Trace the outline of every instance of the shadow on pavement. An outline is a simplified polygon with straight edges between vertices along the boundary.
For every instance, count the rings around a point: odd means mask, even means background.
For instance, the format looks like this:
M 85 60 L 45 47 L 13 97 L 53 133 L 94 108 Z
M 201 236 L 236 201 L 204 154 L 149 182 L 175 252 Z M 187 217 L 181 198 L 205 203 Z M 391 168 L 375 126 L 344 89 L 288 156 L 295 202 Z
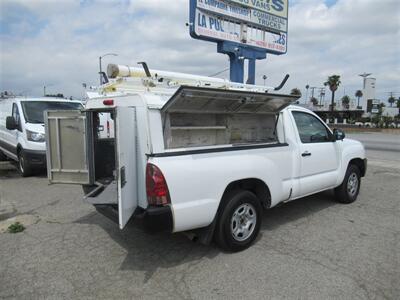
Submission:
M 282 225 L 308 216 L 330 207 L 338 204 L 335 202 L 334 195 L 332 191 L 327 191 L 292 201 L 265 211 L 263 217 L 263 222 L 261 227 L 261 231 L 266 230 L 272 230 Z
M 11 161 L 6 161 L 4 162 L 0 162 L 0 179 L 4 180 L 5 179 L 12 179 L 21 177 L 22 178 L 18 170 L 15 162 Z M 34 171 L 31 177 L 34 177 L 43 178 L 47 177 L 46 170 L 44 169 L 40 169 Z
M 205 258 L 212 259 L 222 253 L 215 245 L 206 246 L 199 243 L 194 243 L 182 234 L 177 234 L 161 233 L 153 234 L 146 232 L 140 228 L 136 221 L 130 221 L 124 230 L 119 230 L 119 226 L 97 212 L 93 212 L 75 221 L 74 223 L 85 224 L 94 224 L 100 227 L 117 243 L 128 252 L 121 266 L 121 270 L 130 270 L 145 271 L 145 282 L 152 278 L 153 274 L 159 269 L 166 269 L 175 267 L 184 264 L 195 265 Z M 319 194 L 301 199 L 264 212 L 263 222 L 261 234 L 271 230 L 286 223 L 305 217 L 329 207 L 335 204 L 332 193 L 325 192 Z
M 115 223 L 98 213 L 94 212 L 74 222 L 82 224 L 94 224 L 100 227 L 117 243 L 128 252 L 121 266 L 121 270 L 129 270 L 144 271 L 145 275 L 144 284 L 148 281 L 158 269 L 169 269 L 184 264 L 195 265 L 206 258 L 211 259 L 221 253 L 214 245 L 206 246 L 192 241 L 182 234 L 159 233 L 153 234 L 146 232 L 140 228 L 141 226 L 134 221 L 130 221 L 126 227 L 121 231 Z

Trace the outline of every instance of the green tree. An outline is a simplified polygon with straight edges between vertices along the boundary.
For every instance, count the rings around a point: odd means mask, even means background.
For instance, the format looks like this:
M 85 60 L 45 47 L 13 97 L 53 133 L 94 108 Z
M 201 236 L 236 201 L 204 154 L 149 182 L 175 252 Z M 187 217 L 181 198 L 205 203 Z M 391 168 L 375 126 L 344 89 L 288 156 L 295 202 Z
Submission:
M 331 75 L 331 77 L 330 75 L 325 83 L 324 81 L 324 85 L 327 86 L 329 86 L 329 88 L 332 94 L 331 103 L 331 109 L 332 113 L 334 111 L 335 97 L 335 93 L 341 83 L 340 79 L 340 75 Z
M 398 115 L 394 117 L 394 122 L 396 126 L 396 128 L 398 128 L 400 123 L 400 114 L 398 114 Z
M 393 96 L 390 96 L 388 99 L 388 101 L 390 105 L 390 107 L 392 107 L 396 100 Z
M 299 96 L 300 98 L 302 94 L 300 90 L 301 89 L 296 88 L 293 88 L 290 93 L 292 95 Z
M 361 90 L 357 90 L 355 94 L 356 98 L 357 96 L 358 101 L 357 108 L 361 107 L 360 106 L 360 99 L 363 95 L 362 91 Z
M 382 115 L 383 109 L 385 107 L 386 107 L 385 103 L 380 103 L 378 107 L 379 109 L 379 115 Z
M 347 109 L 349 109 L 350 97 L 348 95 L 344 95 L 346 96 L 343 96 L 341 100 L 342 102 L 342 106 L 346 108 Z

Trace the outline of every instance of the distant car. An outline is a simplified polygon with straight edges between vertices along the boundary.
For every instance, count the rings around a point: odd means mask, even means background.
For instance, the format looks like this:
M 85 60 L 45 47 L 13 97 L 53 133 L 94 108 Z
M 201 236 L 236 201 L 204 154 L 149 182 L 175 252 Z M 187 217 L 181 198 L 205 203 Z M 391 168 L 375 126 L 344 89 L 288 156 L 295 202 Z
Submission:
M 44 111 L 49 110 L 78 110 L 83 108 L 82 102 L 56 98 L 9 98 L 0 100 L 0 160 L 10 159 L 18 162 L 18 169 L 23 177 L 31 175 L 34 170 L 40 168 L 45 168 L 46 164 L 46 150 L 44 120 Z

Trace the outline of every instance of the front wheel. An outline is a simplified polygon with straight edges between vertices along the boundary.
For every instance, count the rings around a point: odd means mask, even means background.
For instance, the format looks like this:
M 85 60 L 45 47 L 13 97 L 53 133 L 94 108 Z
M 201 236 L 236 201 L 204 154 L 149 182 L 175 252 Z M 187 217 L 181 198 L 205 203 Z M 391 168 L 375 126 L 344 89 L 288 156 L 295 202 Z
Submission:
M 27 177 L 31 175 L 32 173 L 32 169 L 28 159 L 27 158 L 23 150 L 20 150 L 18 153 L 18 170 L 20 173 L 22 177 Z
M 359 193 L 361 181 L 361 174 L 359 168 L 355 165 L 350 165 L 347 170 L 343 181 L 341 185 L 335 189 L 335 197 L 338 202 L 348 204 L 354 202 L 357 198 Z
M 240 190 L 227 196 L 226 201 L 223 202 L 223 206 L 218 219 L 215 235 L 215 239 L 218 245 L 225 250 L 235 252 L 243 250 L 249 247 L 255 240 L 260 230 L 262 215 L 262 208 L 259 200 L 252 192 Z
M 6 161 L 7 160 L 7 156 L 0 150 L 0 161 Z

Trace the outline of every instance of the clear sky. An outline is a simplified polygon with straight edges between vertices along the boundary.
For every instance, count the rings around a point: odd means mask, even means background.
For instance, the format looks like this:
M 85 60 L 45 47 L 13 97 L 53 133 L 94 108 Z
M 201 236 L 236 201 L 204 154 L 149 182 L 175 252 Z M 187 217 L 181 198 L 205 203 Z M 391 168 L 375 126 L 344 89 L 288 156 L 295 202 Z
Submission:
M 104 66 L 111 62 L 122 64 L 136 65 L 136 61 L 146 61 L 151 68 L 205 75 L 213 74 L 228 67 L 228 57 L 217 53 L 215 44 L 191 39 L 185 24 L 188 20 L 188 0 L 85 0 L 79 1 L 57 0 L 0 0 L 0 90 L 39 96 L 45 84 L 49 93 L 63 93 L 67 96 L 81 97 L 83 93 L 82 82 L 94 86 L 98 81 L 98 56 L 110 52 L 118 53 L 118 57 L 104 57 Z M 262 75 L 267 74 L 267 85 L 278 85 L 286 73 L 292 74 L 285 91 L 298 87 L 305 94 L 305 85 L 320 87 L 330 74 L 342 75 L 342 85 L 337 93 L 339 98 L 346 93 L 353 97 L 356 90 L 362 88 L 362 79 L 357 75 L 367 71 L 377 78 L 377 90 L 379 99 L 387 100 L 389 91 L 400 92 L 400 0 L 395 0 L 290 0 L 288 54 L 280 56 L 269 55 L 267 59 L 257 63 L 257 84 L 263 84 Z M 226 77 L 228 73 L 220 75 Z

